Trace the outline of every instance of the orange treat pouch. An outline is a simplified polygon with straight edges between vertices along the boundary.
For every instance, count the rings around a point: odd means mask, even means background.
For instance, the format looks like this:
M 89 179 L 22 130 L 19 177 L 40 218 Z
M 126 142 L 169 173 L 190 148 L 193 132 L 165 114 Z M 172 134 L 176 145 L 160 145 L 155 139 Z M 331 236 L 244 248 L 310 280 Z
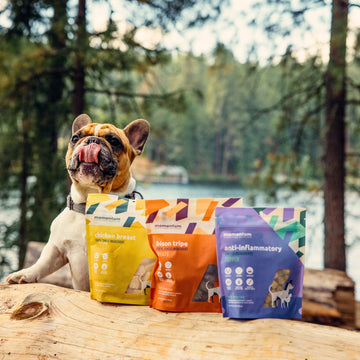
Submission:
M 214 213 L 215 207 L 240 207 L 242 203 L 241 198 L 227 198 L 223 199 L 182 199 L 160 200 L 145 200 L 146 215 L 146 224 L 150 245 L 156 256 L 156 261 L 153 272 L 151 283 L 150 306 L 159 310 L 170 311 L 207 312 L 221 312 L 220 293 L 219 288 L 217 266 L 215 228 L 215 218 Z

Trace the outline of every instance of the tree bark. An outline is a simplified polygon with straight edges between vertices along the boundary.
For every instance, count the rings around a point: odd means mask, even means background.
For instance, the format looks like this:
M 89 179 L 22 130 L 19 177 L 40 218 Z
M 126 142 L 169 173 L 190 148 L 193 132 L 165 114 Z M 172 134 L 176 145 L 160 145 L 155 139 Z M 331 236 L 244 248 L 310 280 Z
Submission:
M 23 268 L 26 253 L 27 249 L 27 222 L 28 200 L 27 181 L 29 173 L 29 156 L 30 158 L 29 149 L 30 149 L 28 131 L 29 133 L 29 125 L 30 121 L 28 111 L 28 104 L 24 104 L 24 113 L 22 121 L 22 155 L 21 164 L 22 162 L 20 177 L 21 188 L 20 191 L 20 208 L 19 231 L 18 244 L 19 248 L 18 257 L 18 267 L 19 269 Z
M 325 132 L 324 181 L 324 208 L 325 241 L 324 262 L 325 268 L 331 268 L 346 271 L 345 238 L 344 213 L 345 183 L 345 121 L 346 87 L 345 79 L 346 73 L 346 45 L 348 4 L 348 0 L 333 0 L 332 7 L 331 40 L 330 38 L 330 55 L 326 77 Z
M 72 107 L 72 112 L 75 117 L 84 112 L 85 102 L 85 76 L 84 57 L 87 39 L 86 30 L 86 0 L 79 0 L 78 5 L 78 12 L 76 21 L 77 29 L 77 44 L 75 53 L 74 76 L 73 109 Z
M 32 207 L 32 216 L 30 221 L 27 226 L 27 241 L 47 241 L 49 234 L 50 223 L 60 209 L 56 192 L 56 184 L 58 183 L 59 173 L 63 174 L 63 167 L 59 164 L 58 157 L 58 132 L 59 126 L 66 111 L 63 100 L 63 94 L 65 86 L 65 72 L 59 71 L 66 63 L 67 58 L 66 37 L 67 9 L 67 1 L 59 0 L 53 0 L 51 3 L 54 11 L 54 15 L 51 20 L 51 26 L 46 34 L 50 51 L 49 50 L 47 62 L 44 62 L 44 67 L 47 71 L 47 75 L 41 76 L 36 83 L 37 98 L 35 102 L 36 118 L 34 129 L 35 135 L 37 142 L 33 145 L 34 151 L 34 157 L 38 159 L 33 173 L 36 178 L 36 184 L 32 192 L 34 200 Z

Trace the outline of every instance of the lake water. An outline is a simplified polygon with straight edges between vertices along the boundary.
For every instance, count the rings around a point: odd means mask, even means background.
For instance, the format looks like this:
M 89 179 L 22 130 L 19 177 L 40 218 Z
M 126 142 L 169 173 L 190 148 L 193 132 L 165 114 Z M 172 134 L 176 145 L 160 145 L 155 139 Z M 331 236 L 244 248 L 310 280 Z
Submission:
M 237 186 L 231 185 L 215 185 L 183 184 L 147 184 L 138 184 L 137 189 L 147 199 L 170 198 L 195 198 L 218 197 L 243 197 L 243 206 L 256 206 L 260 207 L 271 206 L 294 207 L 304 207 L 307 209 L 306 228 L 306 257 L 305 264 L 307 268 L 323 269 L 323 248 L 324 244 L 323 213 L 323 201 L 321 193 L 296 192 L 296 193 L 283 190 L 279 191 L 276 200 L 270 199 L 261 191 L 245 190 Z M 347 271 L 349 275 L 356 283 L 356 298 L 360 301 L 360 206 L 360 194 L 350 193 L 346 197 L 346 206 L 347 212 L 346 225 L 347 251 Z M 7 222 L 12 222 L 17 216 L 18 212 L 15 210 L 0 212 L 0 221 L 6 218 Z M 15 255 L 11 254 L 14 263 Z

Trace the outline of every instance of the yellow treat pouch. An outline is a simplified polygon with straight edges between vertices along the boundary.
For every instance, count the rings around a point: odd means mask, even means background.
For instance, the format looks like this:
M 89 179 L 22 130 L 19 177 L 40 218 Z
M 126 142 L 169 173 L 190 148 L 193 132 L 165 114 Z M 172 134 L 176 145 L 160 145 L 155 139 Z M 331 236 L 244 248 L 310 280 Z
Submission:
M 155 261 L 155 256 L 150 247 L 148 241 L 147 231 L 145 227 L 144 206 L 144 200 L 129 200 L 114 195 L 104 194 L 90 194 L 87 201 L 86 212 L 87 243 L 89 266 L 90 290 L 91 298 L 103 302 L 145 305 L 149 305 L 150 297 L 150 286 L 151 274 Z

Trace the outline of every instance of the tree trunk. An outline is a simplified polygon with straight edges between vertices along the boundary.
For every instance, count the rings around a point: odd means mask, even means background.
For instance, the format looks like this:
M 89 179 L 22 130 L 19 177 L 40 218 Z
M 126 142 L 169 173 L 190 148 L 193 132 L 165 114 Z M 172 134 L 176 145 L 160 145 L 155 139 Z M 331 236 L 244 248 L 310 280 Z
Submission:
M 75 117 L 84 112 L 85 102 L 85 76 L 84 59 L 84 55 L 86 47 L 87 38 L 86 31 L 86 0 L 79 0 L 78 7 L 78 12 L 76 21 L 77 27 L 77 43 L 75 55 L 74 84 L 73 103 L 73 107 L 72 112 Z
M 27 232 L 26 234 L 27 226 L 28 197 L 27 188 L 27 181 L 29 173 L 29 160 L 29 138 L 28 133 L 30 120 L 27 111 L 28 107 L 27 103 L 24 107 L 25 110 L 22 121 L 22 157 L 21 162 L 22 162 L 20 178 L 21 187 L 20 204 L 19 234 L 18 241 L 19 250 L 18 255 L 18 267 L 19 269 L 23 268 L 26 253 L 27 249 Z
M 65 86 L 65 73 L 61 70 L 66 62 L 67 57 L 66 50 L 67 1 L 59 0 L 52 0 L 54 15 L 51 21 L 51 26 L 47 33 L 48 42 L 51 52 L 55 56 L 49 56 L 47 63 L 49 74 L 39 79 L 37 89 L 39 97 L 36 103 L 37 119 L 35 123 L 36 145 L 34 143 L 35 155 L 39 160 L 35 168 L 34 173 L 36 180 L 36 185 L 33 191 L 34 202 L 31 221 L 28 225 L 27 241 L 47 241 L 51 222 L 59 210 L 58 198 L 56 192 L 56 185 L 60 176 L 63 174 L 63 166 L 59 164 L 58 151 L 58 129 L 63 115 L 66 111 L 63 100 L 63 93 Z
M 348 4 L 348 0 L 333 0 L 332 9 L 332 17 L 330 47 L 330 55 L 326 77 L 325 132 L 324 180 L 324 203 L 325 211 L 324 215 L 325 235 L 325 253 L 324 251 L 325 268 L 331 268 L 346 271 L 345 241 L 344 208 L 345 158 L 345 114 L 346 92 L 345 75 L 346 77 L 346 45 Z

